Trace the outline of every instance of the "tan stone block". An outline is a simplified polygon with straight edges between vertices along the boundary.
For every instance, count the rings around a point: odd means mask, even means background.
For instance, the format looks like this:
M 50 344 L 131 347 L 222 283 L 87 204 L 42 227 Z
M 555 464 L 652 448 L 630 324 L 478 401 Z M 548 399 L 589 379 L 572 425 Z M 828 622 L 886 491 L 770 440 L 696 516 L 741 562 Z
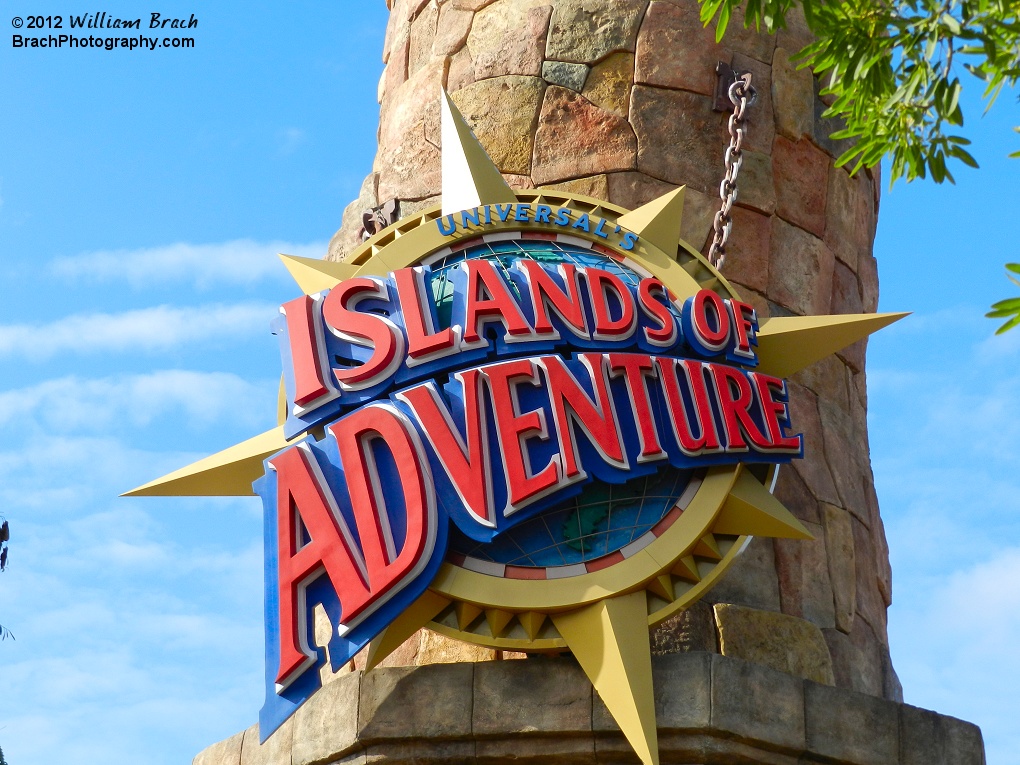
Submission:
M 777 499 L 800 520 L 816 524 L 821 522 L 821 516 L 819 512 L 819 503 L 801 476 L 789 466 L 781 466 L 779 470 L 774 492 Z
M 809 754 L 830 759 L 822 761 L 868 765 L 899 765 L 899 705 L 878 698 L 812 683 L 805 683 L 805 705 L 807 729 L 807 749 Z
M 791 380 L 788 384 L 789 405 L 793 430 L 804 435 L 804 459 L 793 461 L 790 467 L 800 476 L 814 496 L 821 501 L 839 504 L 840 500 L 826 457 L 826 449 L 816 394 Z
M 377 191 L 378 173 L 370 173 L 363 182 L 357 199 L 348 204 L 343 213 L 341 227 L 332 238 L 327 249 L 326 259 L 337 262 L 341 261 L 361 243 L 360 234 L 363 224 L 362 213 L 378 205 Z
M 505 173 L 526 175 L 530 173 L 535 131 L 539 111 L 546 85 L 539 77 L 506 76 L 480 80 L 459 90 L 451 96 L 480 142 L 498 168 Z
M 717 603 L 714 608 L 719 632 L 721 653 L 725 656 L 757 663 L 794 676 L 830 685 L 834 683 L 832 662 L 823 633 L 817 626 L 806 620 L 784 614 L 725 603 Z
M 680 653 L 701 652 L 718 653 L 718 647 L 713 610 L 709 604 L 703 601 L 698 601 L 651 630 L 651 648 L 654 656 Z
M 726 258 L 724 268 L 726 278 L 747 286 L 756 291 L 763 292 L 768 288 L 770 245 L 772 227 L 769 216 L 743 207 L 733 207 L 731 214 L 733 224 L 730 237 L 726 245 Z
M 291 765 L 292 759 L 293 729 L 293 716 L 268 737 L 265 742 L 260 743 L 259 724 L 252 726 L 244 732 L 240 761 L 241 765 Z
M 438 146 L 439 120 L 439 102 L 436 92 L 437 85 L 444 83 L 448 58 L 434 60 L 417 72 L 389 96 L 380 113 L 379 145 L 386 148 L 377 154 L 376 169 L 379 174 L 378 195 L 380 199 L 422 199 L 432 194 L 441 187 L 440 157 Z
M 727 656 L 713 656 L 712 677 L 712 712 L 711 728 L 725 735 L 766 744 L 770 747 L 798 753 L 805 748 L 805 721 L 803 683 L 800 679 L 757 663 L 736 660 Z M 824 642 L 819 634 L 818 639 L 824 649 Z
M 361 754 L 363 761 L 356 755 L 346 761 L 330 762 L 329 765 L 458 765 L 475 762 L 475 741 L 432 740 L 424 738 L 415 740 L 399 741 L 383 741 L 367 747 Z
M 752 73 L 752 84 L 758 92 L 756 103 L 745 112 L 746 127 L 743 145 L 748 150 L 768 153 L 772 151 L 776 132 L 773 113 L 773 103 L 771 85 L 772 75 L 771 66 L 758 60 L 740 53 L 734 53 L 732 57 L 733 70 Z
M 409 28 L 407 33 L 395 40 L 382 77 L 382 83 L 379 90 L 382 94 L 381 103 L 387 100 L 407 80 L 408 60 L 410 45 Z
M 852 417 L 843 404 L 819 399 L 819 411 L 823 436 L 834 482 L 840 499 L 833 503 L 844 507 L 865 524 L 869 524 L 870 516 L 866 495 L 866 483 L 872 480 L 868 459 L 868 451 L 865 433 L 857 433 Z
M 477 79 L 506 75 L 540 75 L 547 30 L 552 9 L 546 0 L 499 0 L 476 13 L 467 40 L 467 45 L 473 60 Z
M 844 168 L 830 167 L 829 174 L 826 207 L 826 228 L 824 238 L 837 257 L 856 272 L 859 259 L 870 255 L 875 233 L 876 215 L 874 209 L 873 186 L 863 173 L 851 178 Z
M 358 738 L 358 719 L 359 697 L 362 675 L 360 671 L 341 676 L 318 691 L 296 711 L 292 719 L 292 744 L 291 753 L 293 765 L 311 765 L 329 761 L 352 751 L 360 746 Z
M 813 133 L 814 101 L 815 97 L 814 78 L 809 68 L 799 69 L 796 64 L 790 61 L 791 52 L 783 48 L 777 48 L 772 62 L 772 81 L 771 86 L 774 109 L 776 132 L 793 141 L 811 137 Z
M 854 141 L 850 139 L 832 139 L 831 135 L 846 128 L 846 122 L 840 117 L 828 117 L 822 116 L 834 99 L 832 95 L 821 96 L 820 91 L 823 87 L 820 80 L 816 78 L 815 83 L 816 98 L 815 103 L 814 126 L 813 142 L 833 159 L 837 159 L 854 145 Z M 861 173 L 867 173 L 863 169 Z
M 904 704 L 901 708 L 900 749 L 900 765 L 985 765 L 981 731 L 977 726 L 958 719 Z
M 428 63 L 432 56 L 433 45 L 436 37 L 439 9 L 435 0 L 431 0 L 421 11 L 411 24 L 408 57 L 408 77 L 412 75 Z
M 773 143 L 773 173 L 775 179 L 778 215 L 819 238 L 824 235 L 826 222 L 826 204 L 829 158 L 809 141 L 803 140 L 795 142 L 779 135 Z
M 675 185 L 667 183 L 638 172 L 620 172 L 608 174 L 609 201 L 630 210 L 635 209 L 675 189 Z M 685 208 L 687 199 L 685 194 Z
M 193 760 L 193 765 L 240 765 L 241 750 L 244 733 L 242 732 L 214 744 L 201 751 Z
M 472 11 L 457 8 L 453 3 L 446 2 L 441 8 L 437 26 L 436 35 L 433 45 L 433 55 L 442 56 L 451 55 L 460 50 L 466 43 L 474 15 Z
M 448 663 L 491 661 L 495 659 L 495 650 L 453 639 L 429 630 L 421 630 L 419 649 L 415 659 L 415 665 L 441 664 Z
M 468 10 L 474 12 L 478 11 L 496 2 L 498 0 L 452 0 L 451 5 L 457 9 Z
M 768 294 L 771 299 L 799 315 L 828 315 L 831 295 L 831 285 L 835 259 L 832 253 L 820 239 L 778 217 L 774 217 L 771 238 L 771 259 Z
M 542 78 L 550 84 L 558 85 L 578 92 L 582 91 L 590 70 L 589 65 L 566 62 L 546 60 L 542 66 Z
M 770 539 L 758 537 L 753 539 L 745 550 L 740 554 L 726 574 L 706 595 L 706 601 L 710 603 L 723 603 L 744 605 L 767 610 L 779 611 L 781 606 L 773 546 Z
M 637 38 L 634 81 L 638 83 L 660 87 L 688 90 L 706 95 L 714 94 L 716 79 L 715 68 L 718 61 L 729 61 L 730 53 L 715 42 L 714 29 L 705 29 L 699 17 L 699 5 L 695 3 L 675 4 L 671 2 L 653 1 L 648 7 Z
M 856 606 L 856 574 L 855 551 L 851 516 L 847 511 L 828 503 L 821 503 L 827 552 L 827 566 L 834 596 L 836 629 L 848 634 L 852 630 Z
M 738 190 L 737 199 L 737 204 L 742 207 L 747 207 L 766 214 L 772 214 L 776 207 L 776 198 L 771 155 L 751 150 L 743 150 L 742 155 L 742 163 L 737 183 Z
M 673 731 L 706 730 L 711 724 L 712 702 L 712 654 L 697 652 L 653 657 L 652 663 L 656 718 L 660 734 Z M 593 730 L 597 733 L 618 732 L 620 728 L 608 711 L 603 701 L 595 693 L 592 720 Z
M 503 174 L 504 179 L 511 188 L 515 190 L 534 189 L 535 185 L 531 177 L 525 175 Z
M 712 111 L 712 99 L 707 96 L 681 91 L 635 85 L 631 98 L 631 121 L 638 141 L 638 169 L 649 176 L 678 185 L 685 185 L 707 194 L 717 194 L 723 166 L 723 151 L 728 142 L 724 116 Z
M 776 46 L 776 35 L 757 31 L 754 26 L 746 27 L 743 5 L 734 8 L 722 42 L 725 47 L 737 53 L 744 54 L 766 64 L 771 64 Z M 682 5 L 687 0 L 671 0 Z M 716 25 L 713 23 L 708 27 L 715 32 Z
M 620 51 L 610 55 L 597 64 L 591 67 L 582 94 L 590 101 L 600 107 L 626 118 L 629 113 L 630 95 L 634 77 L 634 65 L 635 57 L 633 53 Z
M 487 765 L 545 765 L 552 763 L 567 765 L 590 765 L 595 759 L 595 743 L 592 737 L 537 736 L 515 737 L 478 740 L 475 744 L 474 757 L 463 762 L 480 763 Z
M 607 175 L 601 174 L 561 182 L 541 187 L 553 190 L 559 190 L 589 196 L 598 199 L 608 200 L 609 196 L 608 179 Z
M 865 312 L 873 312 L 877 310 L 879 295 L 879 288 L 877 268 L 877 260 L 869 253 L 862 253 L 858 262 L 858 274 L 861 282 L 862 304 Z
M 609 54 L 621 50 L 634 51 L 638 28 L 645 10 L 646 0 L 559 0 L 555 6 L 550 24 L 545 56 L 549 59 L 591 64 L 598 62 Z
M 476 736 L 546 733 L 584 734 L 592 731 L 592 685 L 578 664 L 570 659 L 537 656 L 523 661 L 478 663 L 474 669 L 474 701 L 470 728 Z
M 681 229 L 682 238 L 696 250 L 700 252 L 705 245 L 713 231 L 713 225 L 714 217 L 719 205 L 719 200 L 688 186 L 685 192 Z
M 877 573 L 879 567 L 872 532 L 858 518 L 852 518 L 852 527 L 855 551 L 856 589 L 856 613 L 868 623 L 884 645 L 888 645 L 887 628 L 887 608 L 879 590 Z
M 556 86 L 549 86 L 546 91 L 535 139 L 534 157 L 531 175 L 537 184 L 548 184 L 581 176 L 589 176 L 597 173 L 634 169 L 636 158 L 637 142 L 632 129 L 626 120 L 593 104 L 575 92 Z
M 785 15 L 785 26 L 777 31 L 777 49 L 782 48 L 789 51 L 791 55 L 800 51 L 805 47 L 814 42 L 814 37 L 808 28 L 806 20 L 800 6 L 791 6 Z
M 833 658 L 834 672 L 839 686 L 851 689 L 857 692 L 879 697 L 886 697 L 886 688 L 899 684 L 888 656 L 888 650 L 875 635 L 870 626 L 862 619 L 855 619 L 853 627 L 849 636 L 837 630 L 824 630 L 825 638 Z
M 415 667 L 376 669 L 365 675 L 362 681 L 358 714 L 359 739 L 367 744 L 389 739 L 424 738 L 453 738 L 466 737 L 471 734 L 472 689 L 473 664 L 446 664 Z M 334 682 L 330 688 L 340 685 Z
M 749 304 L 755 309 L 759 322 L 763 322 L 769 318 L 771 309 L 770 304 L 765 296 L 747 286 L 734 281 L 728 280 L 730 284 L 737 292 L 741 300 Z M 708 247 L 707 245 L 702 253 L 707 253 Z
M 847 384 L 847 368 L 843 361 L 835 356 L 829 356 L 809 366 L 793 375 L 791 379 L 797 383 L 806 387 L 816 394 L 821 402 L 834 405 L 846 410 L 850 409 L 850 396 Z
M 833 588 L 829 577 L 824 529 L 820 524 L 804 523 L 813 536 L 814 540 L 800 540 L 778 539 L 774 540 L 777 569 L 783 613 L 806 619 L 821 628 L 835 627 L 835 610 Z
M 452 94 L 475 81 L 475 76 L 472 57 L 468 48 L 464 47 L 451 57 L 447 79 L 447 92 Z

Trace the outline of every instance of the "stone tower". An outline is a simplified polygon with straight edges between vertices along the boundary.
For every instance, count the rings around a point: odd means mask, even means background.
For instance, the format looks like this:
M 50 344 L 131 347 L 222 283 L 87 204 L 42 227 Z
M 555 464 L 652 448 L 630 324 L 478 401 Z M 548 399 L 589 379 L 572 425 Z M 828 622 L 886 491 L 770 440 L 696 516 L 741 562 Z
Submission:
M 512 188 L 554 187 L 604 199 L 632 209 L 686 183 L 683 236 L 706 253 L 722 177 L 727 114 L 713 109 L 717 62 L 750 73 L 759 98 L 751 111 L 724 275 L 764 320 L 772 316 L 873 312 L 879 295 L 873 251 L 880 180 L 867 171 L 852 177 L 833 163 L 844 148 L 827 136 L 838 127 L 819 116 L 824 109 L 814 77 L 789 61 L 811 38 L 796 16 L 779 35 L 756 34 L 734 18 L 722 43 L 700 23 L 697 0 L 391 0 L 379 90 L 379 147 L 374 166 L 329 246 L 328 259 L 343 260 L 364 238 L 397 219 L 437 203 L 441 186 L 439 88 L 445 87 Z M 869 460 L 864 340 L 796 375 L 791 382 L 792 419 L 805 437 L 806 457 L 781 470 L 775 494 L 813 533 L 814 541 L 756 539 L 704 601 L 661 626 L 653 636 L 662 761 L 695 762 L 982 763 L 981 733 L 972 725 L 902 705 L 902 691 L 889 657 L 886 611 L 893 598 L 888 551 Z M 392 668 L 338 675 L 262 746 L 252 728 L 201 753 L 196 763 L 328 763 L 375 757 L 396 761 L 634 760 L 587 680 L 568 659 L 494 662 L 507 656 L 421 632 L 384 662 Z
M 686 183 L 685 239 L 706 253 L 723 170 L 727 114 L 713 110 L 717 62 L 751 73 L 759 100 L 752 106 L 725 274 L 761 316 L 871 312 L 877 305 L 877 273 L 872 251 L 878 204 L 878 178 L 863 172 L 854 177 L 832 165 L 843 149 L 827 135 L 837 128 L 819 116 L 824 108 L 812 75 L 790 63 L 790 56 L 809 42 L 807 28 L 795 22 L 777 36 L 757 34 L 735 19 L 721 45 L 699 20 L 696 0 L 397 0 L 391 4 L 380 84 L 379 152 L 359 198 L 349 206 L 327 257 L 339 260 L 362 239 L 366 210 L 402 217 L 439 201 L 440 165 L 438 88 L 446 88 L 512 187 L 552 186 L 605 199 L 632 209 Z M 805 435 L 808 457 L 781 471 L 776 494 L 816 536 L 814 542 L 756 540 L 707 601 L 655 635 L 659 651 L 710 650 L 751 660 L 842 687 L 897 701 L 903 697 L 889 657 L 885 612 L 892 599 L 888 552 L 870 467 L 866 417 L 864 342 L 795 376 L 793 419 Z M 428 663 L 440 657 L 476 657 L 478 649 L 441 645 L 425 635 L 392 661 Z

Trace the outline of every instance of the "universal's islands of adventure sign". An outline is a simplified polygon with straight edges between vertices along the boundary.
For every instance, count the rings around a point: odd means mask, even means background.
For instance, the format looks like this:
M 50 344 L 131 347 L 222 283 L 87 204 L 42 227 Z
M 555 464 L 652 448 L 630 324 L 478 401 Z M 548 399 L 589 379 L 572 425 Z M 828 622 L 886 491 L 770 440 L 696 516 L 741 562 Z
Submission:
M 779 465 L 803 454 L 803 443 L 790 420 L 785 377 L 897 319 L 900 315 L 757 318 L 755 311 L 680 236 L 683 188 L 630 212 L 606 202 L 564 192 L 510 190 L 446 95 L 442 97 L 443 206 L 407 217 L 370 238 L 343 264 L 282 256 L 304 294 L 282 306 L 272 330 L 281 340 L 285 385 L 277 428 L 130 492 L 141 495 L 261 495 L 265 512 L 266 701 L 259 719 L 263 740 L 319 688 L 324 661 L 335 671 L 367 646 L 370 669 L 422 626 L 481 646 L 522 651 L 572 651 L 643 762 L 658 762 L 648 629 L 701 598 L 754 536 L 809 538 L 809 533 L 770 493 Z M 313 646 L 311 612 L 321 603 L 334 626 L 327 653 Z

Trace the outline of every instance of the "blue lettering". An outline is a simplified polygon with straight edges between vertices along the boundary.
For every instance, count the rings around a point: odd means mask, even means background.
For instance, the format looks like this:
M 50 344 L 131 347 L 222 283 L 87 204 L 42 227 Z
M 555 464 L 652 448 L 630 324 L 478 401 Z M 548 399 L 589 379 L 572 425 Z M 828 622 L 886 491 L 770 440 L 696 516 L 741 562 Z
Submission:
M 587 213 L 583 213 L 578 219 L 570 228 L 582 229 L 586 232 L 590 232 L 589 220 L 589 216 Z
M 536 206 L 535 223 L 549 223 L 550 221 L 551 208 L 546 205 L 540 204 Z
M 598 236 L 604 239 L 608 238 L 608 234 L 604 230 L 606 223 L 605 219 L 600 219 L 597 227 L 593 233 Z
M 497 204 L 496 205 L 497 214 L 501 222 L 505 222 L 513 209 L 514 206 L 509 204 L 505 206 L 505 210 L 503 205 Z
M 530 205 L 525 203 L 518 203 L 516 206 L 516 210 L 514 218 L 515 221 L 529 221 Z
M 629 251 L 633 249 L 638 239 L 638 235 L 631 232 L 626 232 L 623 237 L 620 244 L 621 249 Z
M 461 225 L 463 228 L 467 228 L 469 221 L 475 225 L 479 225 L 479 214 L 477 208 L 470 210 L 465 210 L 460 212 L 461 220 Z
M 487 206 L 484 208 L 485 212 L 485 216 L 484 221 L 486 225 L 491 224 L 492 220 L 491 219 L 491 207 Z
M 453 234 L 456 230 L 456 225 L 452 215 L 448 215 L 443 218 L 436 219 L 436 223 L 441 235 L 446 236 Z M 449 228 L 444 227 L 444 220 L 448 223 Z
M 566 208 L 558 208 L 557 215 L 554 221 L 555 225 L 562 226 L 567 226 L 570 222 L 571 209 Z

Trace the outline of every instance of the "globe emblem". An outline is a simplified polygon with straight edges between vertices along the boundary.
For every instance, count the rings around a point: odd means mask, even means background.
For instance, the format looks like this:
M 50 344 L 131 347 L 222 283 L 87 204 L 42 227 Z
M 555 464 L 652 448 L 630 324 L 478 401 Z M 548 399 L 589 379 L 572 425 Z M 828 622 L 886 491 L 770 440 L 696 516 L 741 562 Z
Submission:
M 518 570 L 527 568 L 565 571 L 564 567 L 573 567 L 603 560 L 609 565 L 615 561 L 614 554 L 645 536 L 671 512 L 692 482 L 696 472 L 665 465 L 655 473 L 616 484 L 595 480 L 585 486 L 580 493 L 557 506 L 506 530 L 490 543 L 478 543 L 451 526 L 448 559 L 507 565 Z M 425 261 L 432 270 L 431 285 L 440 325 L 449 327 L 453 298 L 450 272 L 462 261 L 478 258 L 492 261 L 513 290 L 510 268 L 520 259 L 529 259 L 551 266 L 566 262 L 581 267 L 602 269 L 620 277 L 627 285 L 636 286 L 643 276 L 629 266 L 595 250 L 557 241 L 515 239 L 481 243 L 451 254 Z

